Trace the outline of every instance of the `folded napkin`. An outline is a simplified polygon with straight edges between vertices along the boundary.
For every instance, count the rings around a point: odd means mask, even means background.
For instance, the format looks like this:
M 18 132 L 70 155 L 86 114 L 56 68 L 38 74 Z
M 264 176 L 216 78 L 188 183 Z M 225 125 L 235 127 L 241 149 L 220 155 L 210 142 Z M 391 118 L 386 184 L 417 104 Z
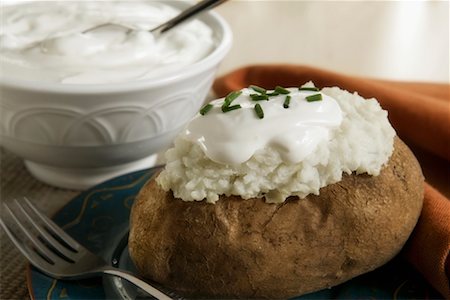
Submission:
M 388 111 L 389 119 L 398 134 L 412 149 L 418 158 L 426 176 L 424 205 L 417 225 L 402 253 L 444 297 L 450 299 L 449 281 L 450 277 L 450 204 L 450 185 L 449 181 L 450 159 L 450 84 L 399 82 L 354 77 L 314 68 L 304 66 L 284 65 L 260 65 L 242 68 L 217 79 L 213 87 L 217 95 L 221 97 L 233 90 L 237 90 L 252 84 L 261 86 L 268 89 L 273 88 L 277 85 L 288 87 L 301 85 L 308 81 L 313 81 L 317 87 L 337 86 L 352 92 L 356 92 L 366 98 L 374 97 L 379 101 L 382 107 Z M 430 184 L 434 185 L 437 189 L 433 188 Z

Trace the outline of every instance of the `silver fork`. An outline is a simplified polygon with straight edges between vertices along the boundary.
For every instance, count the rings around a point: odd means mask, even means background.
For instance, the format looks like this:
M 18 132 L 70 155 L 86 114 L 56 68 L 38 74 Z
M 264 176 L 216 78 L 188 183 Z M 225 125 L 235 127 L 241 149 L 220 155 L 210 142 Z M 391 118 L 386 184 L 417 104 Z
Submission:
M 4 215 L 9 217 L 7 218 L 0 217 L 0 224 L 4 229 L 9 237 L 15 245 L 28 260 L 34 266 L 42 272 L 54 278 L 59 279 L 73 280 L 100 276 L 103 274 L 108 274 L 120 277 L 132 283 L 154 297 L 165 300 L 172 299 L 167 295 L 157 289 L 134 275 L 128 272 L 112 267 L 100 257 L 94 254 L 81 245 L 66 233 L 52 221 L 44 215 L 26 198 L 24 198 L 21 205 L 15 198 L 12 204 L 3 203 Z

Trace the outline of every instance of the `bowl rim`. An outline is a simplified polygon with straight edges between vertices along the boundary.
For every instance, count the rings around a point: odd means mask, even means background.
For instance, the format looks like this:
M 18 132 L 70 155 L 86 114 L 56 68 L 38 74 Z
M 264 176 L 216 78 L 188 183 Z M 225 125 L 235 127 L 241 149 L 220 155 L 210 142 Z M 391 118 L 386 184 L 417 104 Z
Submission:
M 156 88 L 176 82 L 196 75 L 204 71 L 209 68 L 212 68 L 218 64 L 228 52 L 232 45 L 233 35 L 230 27 L 223 17 L 213 11 L 208 11 L 198 18 L 206 23 L 209 27 L 219 29 L 221 34 L 221 39 L 218 39 L 218 44 L 212 52 L 202 59 L 194 63 L 168 73 L 161 77 L 156 78 L 116 83 L 88 84 L 65 84 L 57 82 L 51 82 L 28 80 L 23 80 L 15 78 L 9 78 L 0 74 L 0 88 L 5 87 L 28 91 L 52 93 L 79 94 L 103 94 L 138 91 L 152 88 Z M 179 1 L 184 5 L 192 4 L 190 1 Z

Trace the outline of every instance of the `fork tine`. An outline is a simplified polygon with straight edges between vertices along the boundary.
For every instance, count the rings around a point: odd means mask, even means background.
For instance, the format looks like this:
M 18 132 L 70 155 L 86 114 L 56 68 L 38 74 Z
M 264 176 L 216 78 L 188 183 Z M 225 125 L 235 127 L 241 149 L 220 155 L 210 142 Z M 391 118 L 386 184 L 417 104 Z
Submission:
M 29 248 L 29 246 L 17 239 L 10 229 L 4 222 L 0 217 L 0 225 L 2 226 L 5 231 L 7 235 L 16 247 L 27 259 L 32 264 L 39 269 L 44 270 L 50 270 L 54 267 L 51 264 L 39 255 L 35 253 L 35 251 Z
M 55 248 L 59 253 L 72 262 L 74 262 L 76 258 L 76 252 L 71 251 L 63 245 L 43 228 L 42 226 L 38 224 L 34 218 L 30 216 L 30 215 L 26 210 L 17 200 L 18 199 L 14 199 L 14 201 L 16 205 L 22 212 L 26 217 L 27 219 L 39 233 L 44 240 L 51 246 Z
M 4 209 L 8 212 L 10 216 L 14 221 L 21 233 L 26 236 L 26 237 L 33 245 L 39 253 L 41 255 L 42 255 L 52 263 L 61 262 L 63 262 L 63 260 L 55 255 L 49 248 L 47 248 L 45 244 L 30 233 L 21 222 L 14 212 L 11 209 L 6 203 L 3 203 Z M 23 241 L 21 243 L 25 244 Z
M 25 202 L 28 207 L 32 209 L 37 216 L 42 220 L 49 230 L 53 231 L 53 233 L 64 241 L 64 242 L 75 250 L 79 250 L 80 248 L 80 244 L 76 241 L 50 219 L 41 213 L 31 202 L 28 198 L 24 197 Z

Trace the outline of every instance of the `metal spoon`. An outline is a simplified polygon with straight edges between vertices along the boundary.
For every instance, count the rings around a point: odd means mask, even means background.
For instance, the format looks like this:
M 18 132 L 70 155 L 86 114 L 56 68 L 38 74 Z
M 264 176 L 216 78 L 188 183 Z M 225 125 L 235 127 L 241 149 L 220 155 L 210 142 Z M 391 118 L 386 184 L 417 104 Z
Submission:
M 202 0 L 196 4 L 181 12 L 181 13 L 162 24 L 150 30 L 154 37 L 157 38 L 166 32 L 170 30 L 178 25 L 202 12 L 213 8 L 227 1 L 228 0 Z M 119 26 L 126 28 L 130 32 L 138 30 L 138 29 L 130 27 L 126 25 L 114 23 L 104 23 L 106 24 L 101 24 L 83 31 L 85 33 L 91 31 L 100 27 L 112 25 Z

